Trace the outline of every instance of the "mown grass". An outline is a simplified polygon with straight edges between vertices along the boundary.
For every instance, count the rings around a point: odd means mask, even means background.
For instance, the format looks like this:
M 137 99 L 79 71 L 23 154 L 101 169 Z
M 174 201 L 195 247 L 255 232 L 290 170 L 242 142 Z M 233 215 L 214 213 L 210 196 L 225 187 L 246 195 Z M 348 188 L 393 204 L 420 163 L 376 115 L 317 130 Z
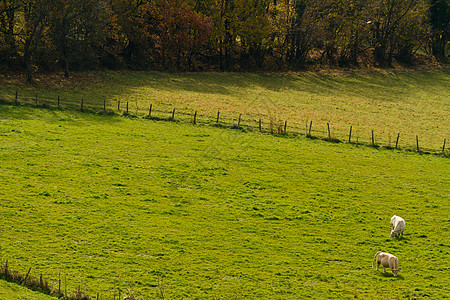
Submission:
M 135 294 L 153 299 L 163 294 L 166 299 L 247 299 L 352 298 L 373 299 L 427 297 L 434 299 L 449 297 L 449 224 L 450 166 L 448 158 L 345 144 L 337 144 L 297 137 L 284 137 L 205 126 L 113 116 L 99 116 L 78 112 L 0 105 L 0 154 L 2 158 L 0 178 L 0 251 L 14 269 L 26 271 L 32 266 L 35 274 L 43 273 L 50 282 L 57 282 L 60 275 L 67 280 L 67 290 L 74 290 L 80 285 L 88 292 L 110 297 L 120 289 L 124 293 L 132 289 Z M 402 271 L 396 278 L 371 268 L 373 256 L 377 250 L 390 252 L 399 258 Z M 389 219 L 394 214 L 402 216 L 407 222 L 404 239 L 389 239 Z
M 399 146 L 403 148 L 416 149 L 416 134 L 419 138 L 419 147 L 427 151 L 440 152 L 445 138 L 448 142 L 450 110 L 450 74 L 448 69 L 436 71 L 404 71 L 398 70 L 313 73 L 258 74 L 196 73 L 171 74 L 152 72 L 105 72 L 76 74 L 69 80 L 63 79 L 61 75 L 44 75 L 36 86 L 26 86 L 16 77 L 4 77 L 0 85 L 0 98 L 13 100 L 17 89 L 19 98 L 34 102 L 36 96 L 55 105 L 59 95 L 62 105 L 71 104 L 78 108 L 83 97 L 84 107 L 96 107 L 102 110 L 104 100 L 111 110 L 117 111 L 118 100 L 123 111 L 129 101 L 129 113 L 143 116 L 147 114 L 151 103 L 154 110 L 162 110 L 166 112 L 153 112 L 153 116 L 168 117 L 174 107 L 177 111 L 176 118 L 192 119 L 192 116 L 181 116 L 178 112 L 199 113 L 199 121 L 214 122 L 218 110 L 222 121 L 235 124 L 242 113 L 242 124 L 257 125 L 261 117 L 264 129 L 283 125 L 286 120 L 288 132 L 306 133 L 306 126 L 313 120 L 312 135 L 327 138 L 327 123 L 329 123 L 332 137 L 347 141 L 350 127 L 352 126 L 352 141 L 357 142 L 371 143 L 371 133 L 373 129 L 376 144 L 393 147 L 400 132 Z

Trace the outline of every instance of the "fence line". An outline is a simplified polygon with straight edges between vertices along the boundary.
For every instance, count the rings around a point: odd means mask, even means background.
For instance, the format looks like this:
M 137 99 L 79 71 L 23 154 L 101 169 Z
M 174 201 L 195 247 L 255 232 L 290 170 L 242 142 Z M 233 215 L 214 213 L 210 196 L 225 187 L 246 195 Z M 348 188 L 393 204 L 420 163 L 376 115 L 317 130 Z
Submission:
M 62 281 L 60 272 L 58 275 L 57 283 L 49 283 L 41 272 L 39 277 L 30 274 L 32 267 L 30 267 L 26 273 L 22 273 L 17 270 L 11 268 L 11 266 L 8 260 L 4 261 L 0 260 L 0 280 L 4 280 L 10 282 L 21 285 L 31 290 L 56 297 L 56 298 L 70 300 L 81 300 L 118 299 L 116 300 L 122 299 L 120 295 L 124 295 L 128 299 L 136 299 L 132 290 L 124 291 L 120 288 L 116 287 L 109 292 L 104 294 L 92 292 L 89 294 L 94 294 L 94 296 L 90 295 L 83 290 L 81 285 L 71 283 L 65 275 L 64 277 L 64 281 Z M 161 287 L 155 284 L 152 287 L 161 289 Z M 140 297 L 138 299 L 146 300 L 148 298 Z M 68 283 L 72 286 L 68 291 Z
M 264 133 L 299 136 L 304 136 L 309 138 L 320 139 L 332 142 L 342 142 L 394 149 L 398 149 L 411 150 L 420 153 L 431 153 L 448 155 L 450 152 L 446 147 L 446 138 L 443 138 L 443 143 L 439 148 L 422 145 L 419 135 L 415 135 L 415 140 L 406 142 L 402 145 L 401 133 L 397 131 L 395 146 L 391 146 L 391 138 L 390 133 L 388 144 L 381 142 L 376 142 L 380 137 L 376 135 L 376 130 L 372 129 L 365 137 L 361 135 L 361 131 L 356 130 L 354 126 L 350 125 L 348 134 L 333 130 L 329 121 L 325 124 L 318 125 L 312 120 L 306 120 L 306 126 L 304 127 L 288 120 L 275 119 L 263 120 L 263 118 L 252 115 L 247 117 L 241 113 L 236 113 L 233 117 L 231 112 L 225 112 L 218 110 L 216 114 L 212 113 L 202 113 L 196 110 L 185 110 L 176 108 L 172 105 L 161 105 L 157 108 L 152 103 L 147 107 L 139 108 L 137 100 L 132 101 L 122 100 L 117 100 L 117 108 L 113 109 L 114 105 L 107 106 L 106 99 L 103 99 L 103 106 L 97 103 L 93 105 L 88 103 L 84 97 L 80 97 L 79 103 L 71 102 L 64 104 L 64 107 L 70 109 L 77 109 L 82 111 L 101 112 L 109 114 L 114 114 L 118 112 L 122 115 L 154 119 L 175 121 L 196 124 L 211 125 L 234 128 L 245 129 L 251 131 L 259 131 Z M 4 99 L 5 102 L 12 103 L 18 105 L 21 103 L 25 104 L 51 108 L 53 107 L 62 108 L 64 100 L 58 95 L 56 99 L 43 98 L 36 94 L 34 98 L 27 98 L 19 99 L 18 91 L 16 89 L 14 99 Z M 130 102 L 137 104 L 135 109 L 130 108 Z M 134 116 L 131 111 L 135 112 Z

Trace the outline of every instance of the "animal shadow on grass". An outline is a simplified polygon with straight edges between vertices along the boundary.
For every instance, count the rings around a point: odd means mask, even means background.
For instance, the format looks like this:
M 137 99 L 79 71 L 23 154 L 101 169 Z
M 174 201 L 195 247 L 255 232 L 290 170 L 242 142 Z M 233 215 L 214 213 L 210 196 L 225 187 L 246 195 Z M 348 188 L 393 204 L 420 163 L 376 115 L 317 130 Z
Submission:
M 397 244 L 395 243 L 408 243 L 412 240 L 410 238 L 406 237 L 396 238 L 398 237 L 393 238 L 389 237 L 385 239 L 385 242 Z
M 386 278 L 394 278 L 398 280 L 404 280 L 404 277 L 403 276 L 399 274 L 395 277 L 391 272 L 387 271 L 388 272 L 382 272 L 381 276 L 385 277 Z
M 404 236 L 399 238 L 397 237 L 390 237 L 385 240 L 392 241 L 400 242 L 405 241 L 409 241 L 410 239 L 411 238 L 407 237 Z

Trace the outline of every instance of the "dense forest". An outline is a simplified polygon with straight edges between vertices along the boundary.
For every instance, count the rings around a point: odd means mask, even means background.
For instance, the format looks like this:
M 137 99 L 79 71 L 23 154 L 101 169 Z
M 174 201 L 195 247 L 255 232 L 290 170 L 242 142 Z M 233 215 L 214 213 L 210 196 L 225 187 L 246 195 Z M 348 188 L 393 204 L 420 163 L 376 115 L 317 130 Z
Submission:
M 302 69 L 309 64 L 320 64 L 344 67 L 360 65 L 362 59 L 378 67 L 389 67 L 394 61 L 410 64 L 417 52 L 432 56 L 442 61 L 446 61 L 450 34 L 450 0 L 209 0 L 0 0 L 0 70 L 9 71 L 22 70 L 26 72 L 28 82 L 32 81 L 33 72 L 63 70 L 66 76 L 70 76 L 70 71 L 100 68 L 121 69 L 188 71 L 217 70 L 223 71 L 294 70 Z

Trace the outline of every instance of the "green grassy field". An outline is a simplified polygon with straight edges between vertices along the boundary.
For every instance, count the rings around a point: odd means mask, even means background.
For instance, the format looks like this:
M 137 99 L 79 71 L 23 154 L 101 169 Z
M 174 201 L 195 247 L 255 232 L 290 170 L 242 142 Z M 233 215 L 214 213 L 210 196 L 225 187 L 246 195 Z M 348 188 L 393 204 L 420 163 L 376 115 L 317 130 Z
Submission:
M 260 118 L 264 130 L 284 125 L 287 120 L 287 131 L 305 134 L 307 124 L 313 121 L 312 134 L 319 137 L 328 137 L 327 123 L 329 123 L 332 137 L 347 141 L 351 125 L 353 142 L 371 143 L 371 133 L 373 129 L 376 144 L 384 146 L 394 146 L 400 132 L 399 146 L 403 148 L 416 149 L 416 134 L 419 139 L 419 147 L 425 151 L 440 152 L 445 138 L 449 141 L 450 97 L 450 70 L 444 69 L 439 71 L 364 71 L 344 72 L 333 71 L 319 73 L 253 74 L 225 73 L 193 73 L 171 74 L 152 72 L 114 72 L 80 73 L 67 80 L 60 75 L 48 75 L 37 76 L 37 85 L 25 86 L 20 78 L 3 76 L 0 80 L 0 98 L 14 100 L 17 90 L 19 100 L 27 100 L 34 103 L 36 97 L 55 106 L 59 95 L 62 106 L 80 107 L 81 98 L 85 106 L 101 110 L 105 100 L 107 108 L 116 112 L 120 100 L 120 109 L 124 112 L 129 101 L 129 113 L 144 116 L 152 103 L 154 116 L 168 118 L 172 109 L 176 109 L 175 119 L 192 120 L 193 111 L 198 111 L 198 121 L 212 123 L 219 111 L 222 122 L 237 124 L 240 113 L 243 124 L 257 127 Z M 180 112 L 190 113 L 189 117 Z
M 14 283 L 10 283 L 0 279 L 0 299 L 5 300 L 54 300 L 55 298 L 36 292 L 30 290 Z
M 164 295 L 165 299 L 252 299 L 349 298 L 372 299 L 423 298 L 437 299 L 449 297 L 449 230 L 450 162 L 446 157 L 346 144 L 337 144 L 297 137 L 287 137 L 182 123 L 128 118 L 18 106 L 0 105 L 0 154 L 2 158 L 0 178 L 0 252 L 3 259 L 8 259 L 12 268 L 26 272 L 31 266 L 33 275 L 44 273 L 50 282 L 57 283 L 59 275 L 67 280 L 66 289 L 73 290 L 80 285 L 88 294 L 109 297 L 132 290 L 136 294 L 153 300 Z M 373 256 L 379 250 L 392 253 L 399 258 L 401 271 L 397 278 L 371 268 Z M 405 236 L 400 240 L 389 238 L 389 220 L 394 213 L 406 219 Z M 6 289 L 0 285 L 0 296 Z

